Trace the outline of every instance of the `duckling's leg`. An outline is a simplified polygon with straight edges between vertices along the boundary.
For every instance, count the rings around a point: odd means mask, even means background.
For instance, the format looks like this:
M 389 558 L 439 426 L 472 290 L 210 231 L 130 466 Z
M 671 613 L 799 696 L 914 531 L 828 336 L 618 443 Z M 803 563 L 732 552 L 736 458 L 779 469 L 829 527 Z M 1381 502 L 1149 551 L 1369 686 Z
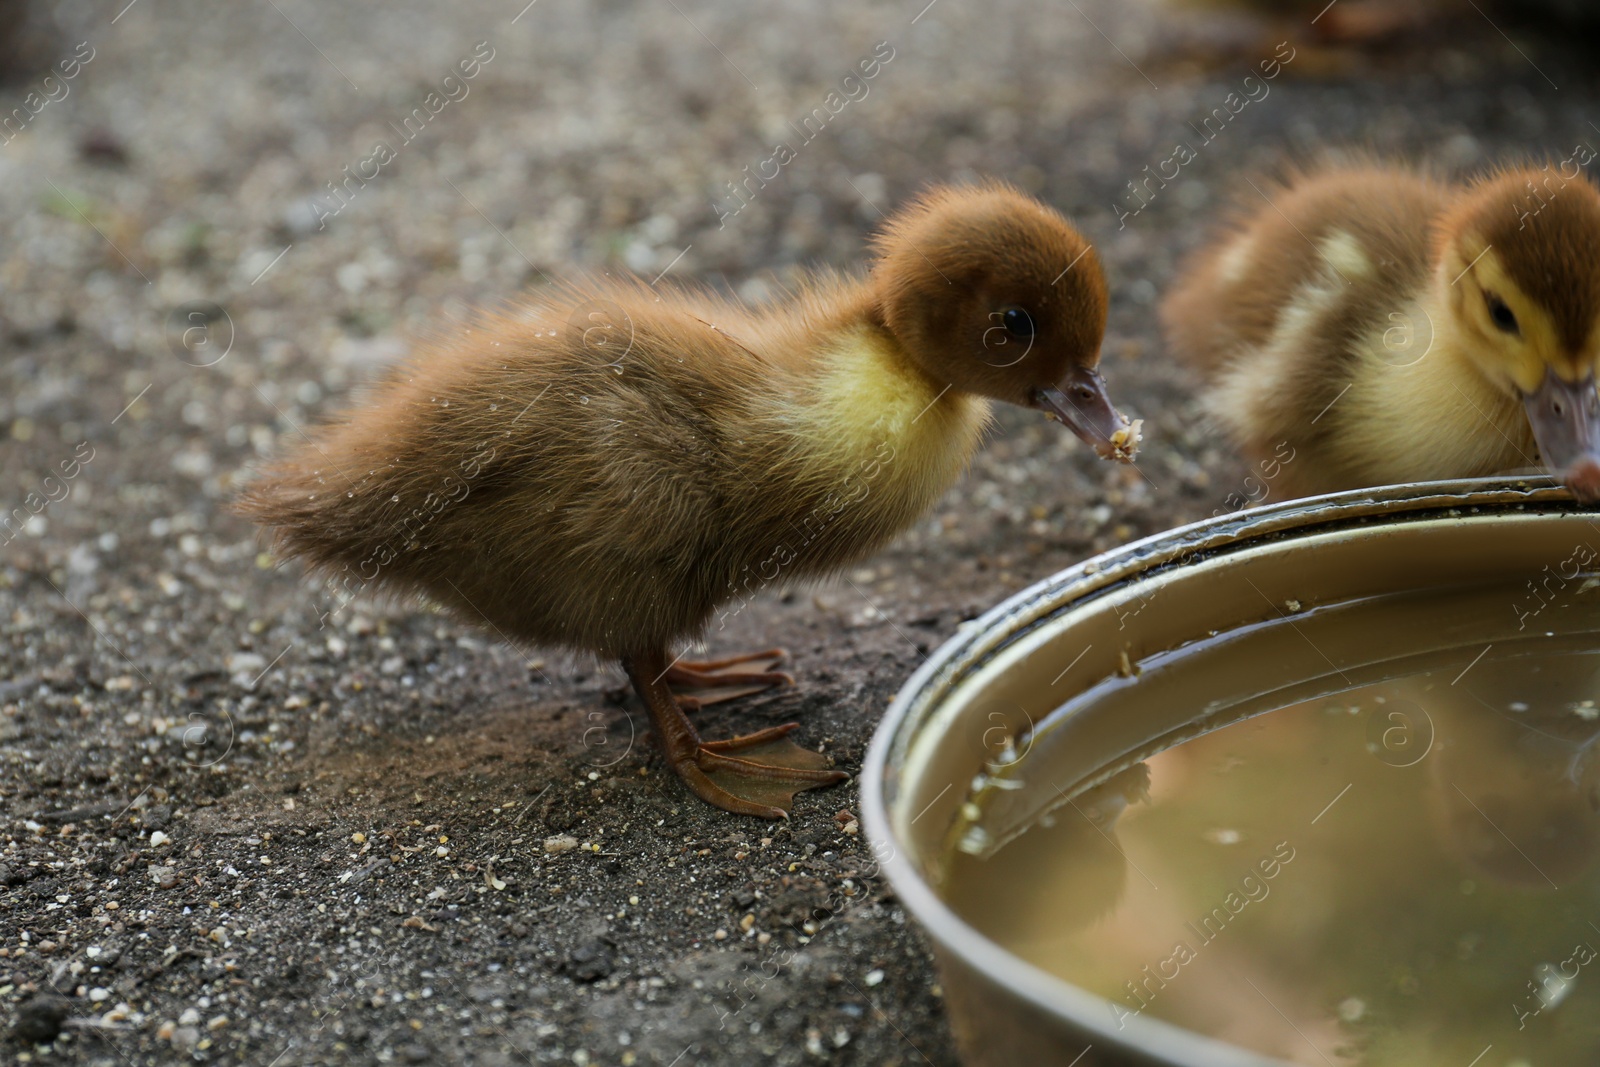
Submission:
M 788 655 L 784 649 L 769 649 L 763 651 L 743 654 L 712 660 L 689 661 L 679 659 L 668 667 L 666 678 L 668 684 L 678 689 L 710 690 L 699 694 L 694 698 L 701 707 L 761 692 L 774 687 L 795 684 L 790 674 L 772 669 Z M 756 665 L 743 670 L 733 669 L 749 664 Z
M 723 741 L 704 743 L 667 685 L 668 661 L 664 648 L 646 654 L 623 657 L 622 664 L 649 713 L 661 747 L 669 763 L 694 795 L 726 811 L 771 819 L 786 818 L 796 792 L 830 785 L 848 778 L 848 774 L 826 768 L 827 758 L 790 742 L 786 735 L 798 725 L 791 723 Z

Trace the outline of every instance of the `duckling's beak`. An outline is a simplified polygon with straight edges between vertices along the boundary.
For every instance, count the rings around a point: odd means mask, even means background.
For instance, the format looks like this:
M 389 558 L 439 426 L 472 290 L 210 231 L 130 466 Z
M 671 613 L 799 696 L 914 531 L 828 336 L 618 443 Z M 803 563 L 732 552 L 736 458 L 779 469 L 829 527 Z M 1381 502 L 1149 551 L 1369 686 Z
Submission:
M 1523 397 L 1526 412 L 1544 463 L 1551 472 L 1561 478 L 1574 495 L 1586 502 L 1600 501 L 1600 397 L 1593 374 L 1574 382 L 1564 381 L 1548 368 L 1544 381 L 1535 391 Z
M 1132 423 L 1113 406 L 1107 394 L 1104 378 L 1093 369 L 1079 366 L 1055 386 L 1035 389 L 1032 396 L 1032 406 L 1063 423 L 1081 439 L 1092 447 L 1101 458 L 1130 462 L 1138 446 L 1140 422 Z

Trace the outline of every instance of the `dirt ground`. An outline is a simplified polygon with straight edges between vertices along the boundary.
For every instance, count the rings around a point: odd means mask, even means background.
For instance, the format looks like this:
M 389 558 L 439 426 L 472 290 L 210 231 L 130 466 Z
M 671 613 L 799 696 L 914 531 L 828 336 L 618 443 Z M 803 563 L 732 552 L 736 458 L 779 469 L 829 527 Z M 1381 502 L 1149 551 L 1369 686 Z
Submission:
M 802 796 L 790 822 L 772 826 L 707 809 L 666 774 L 618 670 L 502 641 L 427 610 L 361 603 L 320 624 L 323 594 L 224 509 L 242 471 L 339 406 L 429 326 L 570 269 L 615 269 L 698 278 L 760 300 L 803 264 L 853 265 L 878 214 L 930 181 L 1005 176 L 1074 215 L 1101 249 L 1115 297 L 1104 366 L 1119 404 L 1147 421 L 1147 451 L 1137 471 L 1100 464 L 1058 426 L 1006 411 L 968 477 L 883 556 L 831 585 L 770 591 L 709 642 L 712 652 L 783 645 L 800 685 L 703 713 L 713 737 L 798 718 L 802 737 L 854 771 L 885 705 L 907 674 L 966 617 L 1094 551 L 1238 504 L 1247 471 L 1199 420 L 1192 376 L 1164 358 L 1152 311 L 1181 257 L 1252 175 L 1331 146 L 1362 147 L 1468 169 L 1510 153 L 1566 157 L 1576 143 L 1599 144 L 1596 65 L 1548 34 L 1471 15 L 1360 49 L 1326 45 L 1303 12 L 1279 22 L 1111 1 L 784 2 L 761 10 L 707 0 L 208 4 L 58 4 L 51 51 L 0 91 L 5 110 L 37 91 L 47 101 L 0 150 L 0 504 L 16 525 L 0 534 L 0 1015 L 10 1022 L 0 1056 L 27 1063 L 954 1064 L 927 944 L 871 868 L 852 783 Z M 1139 213 L 1129 191 L 1282 43 L 1294 57 Z M 893 56 L 747 205 L 728 193 L 883 41 Z

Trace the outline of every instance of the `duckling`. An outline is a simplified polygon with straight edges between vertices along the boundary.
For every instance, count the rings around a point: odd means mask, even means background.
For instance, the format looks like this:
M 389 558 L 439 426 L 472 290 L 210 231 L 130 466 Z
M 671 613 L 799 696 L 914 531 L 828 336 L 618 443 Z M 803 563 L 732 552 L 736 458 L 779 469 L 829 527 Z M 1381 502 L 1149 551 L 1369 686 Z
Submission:
M 1206 373 L 1208 413 L 1292 496 L 1407 481 L 1478 476 L 1543 464 L 1584 501 L 1600 499 L 1600 401 L 1595 381 L 1600 341 L 1600 192 L 1581 174 L 1577 155 L 1557 167 L 1504 169 L 1462 185 L 1399 167 L 1365 165 L 1296 176 L 1281 187 L 1258 191 L 1266 202 L 1192 262 L 1162 308 L 1165 330 L 1176 351 Z
M 1098 369 L 1108 292 L 1094 248 L 1062 216 L 1009 186 L 932 189 L 889 218 L 874 243 L 875 262 L 864 276 L 816 272 L 785 302 L 752 308 L 705 291 L 607 275 L 555 286 L 429 344 L 366 401 L 320 431 L 246 488 L 237 508 L 273 531 L 278 552 L 361 587 L 424 597 L 511 640 L 578 651 L 620 663 L 646 708 L 665 759 L 693 794 L 732 813 L 784 818 L 795 793 L 848 777 L 787 739 L 794 722 L 721 741 L 702 740 L 669 685 L 782 684 L 787 675 L 741 666 L 777 652 L 692 665 L 673 655 L 672 647 L 726 625 L 745 597 L 772 583 L 825 576 L 867 557 L 928 510 L 962 472 L 979 444 L 993 400 L 1032 408 L 1064 423 L 1103 457 L 1130 461 L 1140 430 L 1113 407 Z

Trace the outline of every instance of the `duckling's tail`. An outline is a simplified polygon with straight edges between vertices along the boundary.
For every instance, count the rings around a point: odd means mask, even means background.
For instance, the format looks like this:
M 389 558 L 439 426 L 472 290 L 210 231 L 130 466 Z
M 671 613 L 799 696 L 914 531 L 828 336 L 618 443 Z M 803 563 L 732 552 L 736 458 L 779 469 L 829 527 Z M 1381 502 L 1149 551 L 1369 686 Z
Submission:
M 327 464 L 313 465 L 291 456 L 257 475 L 234 500 L 229 510 L 260 525 L 267 531 L 273 555 L 302 560 L 313 572 L 335 572 L 361 552 L 353 549 L 353 529 L 359 521 L 354 513 L 361 509 L 361 486 Z

